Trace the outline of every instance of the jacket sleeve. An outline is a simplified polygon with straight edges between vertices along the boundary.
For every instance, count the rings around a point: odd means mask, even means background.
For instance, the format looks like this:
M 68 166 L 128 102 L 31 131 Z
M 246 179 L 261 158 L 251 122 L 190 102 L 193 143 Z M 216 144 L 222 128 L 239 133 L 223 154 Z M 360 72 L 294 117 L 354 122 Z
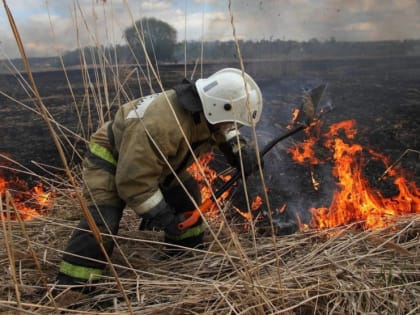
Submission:
M 159 181 L 164 167 L 166 163 L 164 158 L 176 153 L 176 142 L 175 135 L 166 134 L 165 128 L 160 127 L 156 124 L 150 123 L 146 125 L 143 120 L 136 119 L 127 123 L 119 150 L 118 166 L 116 172 L 116 183 L 118 192 L 120 196 L 137 214 L 142 215 L 147 212 L 158 204 L 163 200 L 163 196 L 159 188 Z M 161 151 L 159 151 L 150 139 L 150 135 L 154 140 Z

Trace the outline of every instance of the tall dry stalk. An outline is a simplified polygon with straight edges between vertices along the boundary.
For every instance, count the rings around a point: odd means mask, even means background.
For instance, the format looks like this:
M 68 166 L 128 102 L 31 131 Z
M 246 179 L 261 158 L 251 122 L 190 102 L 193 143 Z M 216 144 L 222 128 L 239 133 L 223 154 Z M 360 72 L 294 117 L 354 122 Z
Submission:
M 131 310 L 131 305 L 129 300 L 125 293 L 111 260 L 105 249 L 101 234 L 94 220 L 92 215 L 88 209 L 86 203 L 79 190 L 76 182 L 67 162 L 67 160 L 62 146 L 53 127 L 53 126 L 48 118 L 48 112 L 43 102 L 34 79 L 25 51 L 24 46 L 12 14 L 5 0 L 3 0 L 4 7 L 17 44 L 29 78 L 30 83 L 41 113 L 47 125 L 64 167 L 67 176 L 71 184 L 75 190 L 75 194 L 79 202 L 87 222 L 107 261 L 110 269 L 114 275 L 118 286 L 120 289 L 129 309 Z
M 0 251 L 0 262 L 14 266 L 32 261 L 34 270 L 10 268 L 11 281 L 4 281 L 0 286 L 0 292 L 13 292 L 17 300 L 10 300 L 6 294 L 0 296 L 0 307 L 25 312 L 45 313 L 56 312 L 93 314 L 97 313 L 166 314 L 314 314 L 375 313 L 392 314 L 401 313 L 414 314 L 420 310 L 417 302 L 420 298 L 419 233 L 419 217 L 415 216 L 381 231 L 352 232 L 350 228 L 325 231 L 307 231 L 278 239 L 271 224 L 272 234 L 268 237 L 258 235 L 253 224 L 250 232 L 239 233 L 224 213 L 231 210 L 228 206 L 218 205 L 222 220 L 219 224 L 205 220 L 208 227 L 208 247 L 204 250 L 194 249 L 179 257 L 168 257 L 163 251 L 162 234 L 137 231 L 136 218 L 129 211 L 123 219 L 119 236 L 99 232 L 94 222 L 89 218 L 90 226 L 101 245 L 103 237 L 113 237 L 117 249 L 112 257 L 106 257 L 112 275 L 101 277 L 102 293 L 78 302 L 79 310 L 50 307 L 46 297 L 34 290 L 38 275 L 48 273 L 45 277 L 53 277 L 62 254 L 61 250 L 74 226 L 74 218 L 69 218 L 69 213 L 75 213 L 74 208 L 82 208 L 86 217 L 90 218 L 80 194 L 80 169 L 73 170 L 67 162 L 56 134 L 57 124 L 47 111 L 32 77 L 28 90 L 34 90 L 40 114 L 48 125 L 61 157 L 70 183 L 56 188 L 59 195 L 55 207 L 68 216 L 45 216 L 31 222 L 18 222 L 17 226 L 2 220 L 2 234 L 6 245 Z M 83 75 L 84 95 L 83 106 L 97 113 L 98 121 L 90 115 L 86 129 L 68 76 L 66 80 L 80 124 L 80 138 L 87 141 L 96 124 L 100 124 L 110 118 L 102 114 L 102 108 L 130 98 L 125 85 L 132 77 L 136 77 L 142 94 L 141 80 L 147 79 L 146 83 L 152 91 L 152 81 L 156 81 L 160 92 L 165 90 L 155 57 L 147 55 L 142 28 L 137 30 L 147 61 L 145 67 L 139 64 L 121 79 L 117 64 L 110 64 L 110 59 L 100 47 L 95 28 L 89 27 L 80 7 L 74 7 L 75 32 L 80 32 L 80 28 L 92 35 L 92 40 L 100 55 L 96 60 L 97 66 L 91 77 L 86 56 L 81 48 L 80 64 Z M 229 11 L 239 64 L 242 70 L 246 71 L 236 33 L 234 15 L 229 0 Z M 16 26 L 15 33 L 29 75 L 30 70 Z M 112 82 L 116 91 L 115 99 L 107 94 Z M 69 191 L 76 192 L 78 205 L 68 197 Z M 204 50 L 199 64 L 203 75 Z M 134 26 L 134 18 L 125 0 L 127 10 Z M 57 179 L 51 184 L 59 186 L 61 182 Z M 33 293 L 30 299 L 25 291 Z M 253 127 L 254 141 L 257 136 Z M 188 70 L 185 63 L 184 74 Z M 61 67 L 66 70 L 62 60 Z

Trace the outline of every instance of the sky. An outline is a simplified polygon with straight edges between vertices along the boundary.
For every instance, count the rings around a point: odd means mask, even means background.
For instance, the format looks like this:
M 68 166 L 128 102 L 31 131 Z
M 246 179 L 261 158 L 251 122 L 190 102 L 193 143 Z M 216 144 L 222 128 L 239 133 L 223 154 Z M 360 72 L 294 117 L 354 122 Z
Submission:
M 124 44 L 123 31 L 135 21 L 144 17 L 154 17 L 170 24 L 178 31 L 178 41 L 191 40 L 232 40 L 234 31 L 237 37 L 246 40 L 275 39 L 305 41 L 315 38 L 322 40 L 333 38 L 337 40 L 354 41 L 420 39 L 420 0 L 190 0 L 4 0 L 10 9 L 22 38 L 27 55 L 33 57 L 54 56 L 81 46 L 94 46 L 98 44 Z M 0 8 L 0 59 L 18 57 L 18 50 L 3 5 Z

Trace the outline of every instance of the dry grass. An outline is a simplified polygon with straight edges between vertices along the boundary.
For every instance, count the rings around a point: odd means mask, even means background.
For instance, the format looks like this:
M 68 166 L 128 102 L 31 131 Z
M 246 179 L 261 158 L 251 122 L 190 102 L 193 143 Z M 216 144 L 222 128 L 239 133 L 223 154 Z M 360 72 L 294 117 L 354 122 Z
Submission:
M 55 213 L 32 221 L 18 222 L 3 222 L 2 239 L 4 243 L 0 250 L 0 264 L 4 275 L 0 287 L 0 311 L 18 310 L 23 313 L 50 313 L 60 308 L 63 313 L 82 312 L 93 314 L 98 312 L 148 314 L 325 314 L 415 314 L 419 313 L 420 289 L 420 215 L 401 217 L 394 225 L 380 231 L 357 231 L 351 227 L 322 231 L 308 231 L 278 238 L 274 246 L 272 237 L 256 236 L 256 248 L 252 235 L 239 227 L 212 226 L 217 234 L 218 243 L 214 242 L 209 233 L 205 250 L 188 251 L 180 256 L 173 257 L 166 255 L 160 233 L 137 231 L 137 221 L 134 214 L 127 210 L 122 222 L 120 234 L 117 239 L 120 249 L 115 252 L 112 258 L 125 294 L 131 300 L 129 309 L 114 278 L 105 275 L 98 285 L 98 293 L 91 296 L 82 296 L 54 305 L 47 293 L 54 285 L 54 279 L 63 249 L 73 226 L 77 223 L 77 216 L 71 203 L 59 202 L 55 207 Z
M 308 231 L 282 237 L 260 235 L 256 230 L 246 232 L 242 228 L 226 221 L 220 225 L 211 222 L 205 250 L 188 250 L 181 256 L 171 257 L 165 252 L 161 234 L 137 230 L 138 220 L 131 211 L 125 213 L 117 240 L 118 246 L 111 258 L 113 269 L 97 285 L 97 294 L 89 296 L 65 296 L 66 292 L 53 301 L 51 293 L 65 243 L 81 214 L 83 201 L 77 200 L 79 187 L 76 172 L 68 166 L 62 153 L 63 164 L 69 179 L 50 181 L 57 191 L 55 204 L 50 214 L 31 221 L 1 220 L 0 264 L 3 275 L 0 285 L 0 313 L 49 314 L 53 313 L 72 314 L 123 313 L 148 314 L 395 314 L 418 314 L 420 310 L 420 215 L 398 218 L 394 225 L 380 231 L 359 231 L 351 227 L 321 231 Z M 44 107 L 33 78 L 28 84 L 36 97 L 40 114 L 50 127 L 51 137 L 55 139 L 58 128 Z M 0 213 L 15 212 L 12 201 L 1 203 Z M 125 97 L 123 81 L 116 77 L 117 90 Z M 149 60 L 150 72 L 163 90 L 157 73 Z M 91 91 L 97 103 L 91 105 L 102 108 L 101 98 Z M 24 45 L 18 41 L 24 61 Z M 80 136 L 87 139 L 89 127 Z M 106 64 L 101 62 L 99 67 L 105 72 Z M 101 84 L 107 91 L 108 79 Z M 19 34 L 16 26 L 13 30 L 17 39 Z M 112 102 L 105 96 L 105 106 Z M 85 86 L 91 86 L 93 82 L 87 81 Z M 103 77 L 99 72 L 96 81 Z M 62 145 L 57 141 L 57 149 Z

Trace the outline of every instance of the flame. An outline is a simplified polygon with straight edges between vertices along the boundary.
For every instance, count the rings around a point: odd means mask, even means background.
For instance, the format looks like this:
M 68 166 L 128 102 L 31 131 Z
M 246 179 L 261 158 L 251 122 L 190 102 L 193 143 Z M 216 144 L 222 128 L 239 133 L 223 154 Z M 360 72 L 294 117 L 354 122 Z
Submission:
M 287 207 L 287 204 L 285 204 L 280 208 L 278 210 L 279 213 L 284 213 Z
M 292 129 L 294 124 L 296 124 L 298 116 L 299 116 L 300 111 L 301 110 L 296 108 L 296 109 L 293 110 L 292 115 L 291 124 L 290 124 L 286 127 L 289 131 L 290 130 Z
M 312 185 L 314 189 L 314 190 L 318 191 L 319 189 L 320 183 L 316 180 L 315 176 L 314 171 L 312 168 L 310 172 L 311 174 L 311 179 Z
M 202 201 L 207 200 L 212 197 L 212 187 L 216 180 L 220 179 L 226 183 L 231 177 L 230 175 L 222 175 L 217 173 L 217 171 L 210 167 L 209 164 L 214 158 L 214 153 L 210 152 L 198 157 L 198 162 L 194 163 L 187 168 L 188 173 L 199 183 Z M 217 207 L 215 205 L 210 211 L 206 213 L 207 217 L 211 218 L 215 217 L 217 211 Z M 222 196 L 218 198 L 218 201 L 224 201 L 229 195 L 229 190 L 222 194 Z
M 320 135 L 319 136 L 320 130 L 320 124 L 312 124 L 311 128 L 305 129 L 306 135 L 307 133 L 308 138 L 298 145 L 291 147 L 288 151 L 292 156 L 293 160 L 300 164 L 318 165 L 323 163 L 317 158 L 313 148 L 315 144 L 319 141 Z
M 202 199 L 206 200 L 212 197 L 212 190 L 211 186 L 217 179 L 221 179 L 222 181 L 226 182 L 232 177 L 229 175 L 224 175 L 218 174 L 216 170 L 212 169 L 209 164 L 214 158 L 214 153 L 210 152 L 199 156 L 198 163 L 194 163 L 190 166 L 189 166 L 187 170 L 189 174 L 191 174 L 194 179 L 198 182 L 200 186 Z M 210 187 L 206 184 L 206 179 L 210 185 Z M 227 192 L 226 196 L 223 198 L 226 198 L 229 193 Z
M 207 153 L 198 157 L 198 162 L 192 164 L 187 170 L 192 176 L 200 185 L 201 195 L 203 201 L 208 199 L 212 197 L 212 185 L 219 179 L 223 181 L 223 182 L 227 182 L 232 177 L 229 175 L 224 175 L 217 173 L 217 171 L 210 167 L 210 163 L 214 158 L 214 153 Z M 259 209 L 263 203 L 262 198 L 258 195 L 256 195 L 251 203 L 251 211 L 255 211 Z M 253 214 L 247 211 L 243 211 L 236 207 L 232 207 L 247 221 L 251 221 L 253 218 Z M 215 219 L 217 215 L 218 209 L 215 205 L 210 211 L 205 214 L 208 219 Z M 217 201 L 222 202 L 228 198 L 230 191 L 228 190 L 222 194 L 222 195 Z M 210 185 L 210 187 L 207 185 L 206 180 Z
M 254 211 L 259 209 L 263 203 L 263 200 L 262 199 L 258 194 L 254 199 L 251 204 L 251 210 L 253 210 Z
M 241 215 L 245 220 L 249 222 L 250 221 L 252 221 L 253 217 L 252 213 L 244 211 L 243 211 L 237 207 L 235 206 L 232 208 L 237 211 L 237 213 Z
M 361 145 L 353 142 L 357 134 L 356 123 L 353 119 L 333 124 L 326 133 L 321 136 L 306 140 L 300 145 L 293 148 L 289 151 L 296 163 L 315 165 L 322 163 L 315 156 L 313 145 L 321 139 L 325 139 L 323 144 L 332 154 L 333 168 L 332 172 L 337 181 L 337 189 L 333 194 L 331 204 L 327 207 L 311 208 L 312 218 L 310 226 L 321 229 L 354 223 L 358 223 L 365 229 L 378 229 L 389 225 L 396 216 L 412 213 L 420 213 L 420 191 L 414 182 L 405 178 L 401 170 L 392 169 L 388 174 L 395 178 L 393 182 L 398 189 L 398 195 L 390 197 L 384 197 L 379 190 L 372 188 L 368 180 L 363 173 L 366 163 L 365 154 L 369 154 L 373 160 L 381 161 L 388 168 L 390 164 L 389 158 L 371 149 L 364 149 Z
M 34 197 L 37 203 L 42 207 L 51 207 L 52 205 L 52 203 L 51 192 L 45 192 L 43 188 L 42 183 L 39 183 L 38 185 L 33 188 L 34 192 Z
M 303 222 L 299 214 L 296 214 L 296 217 L 299 229 L 301 230 L 305 230 L 309 229 L 309 225 L 304 223 Z
M 19 178 L 7 179 L 3 177 L 0 177 L 0 195 L 2 199 L 2 203 L 8 207 L 13 208 L 19 212 L 20 216 L 23 220 L 30 220 L 43 215 L 41 214 L 53 205 L 53 199 L 52 192 L 46 192 L 43 187 L 42 183 L 38 183 L 35 187 L 30 188 L 26 182 Z M 7 215 L 3 213 L 4 209 L 1 209 L 0 215 L 2 219 L 16 219 L 16 215 L 11 214 Z M 12 200 L 8 200 L 5 196 L 7 191 L 12 198 Z
M 251 204 L 250 208 L 252 212 L 244 211 L 236 207 L 233 208 L 247 221 L 250 222 L 254 217 L 253 212 L 257 210 L 262 206 L 263 202 L 261 196 L 257 195 L 257 197 L 256 195 L 251 203 Z

